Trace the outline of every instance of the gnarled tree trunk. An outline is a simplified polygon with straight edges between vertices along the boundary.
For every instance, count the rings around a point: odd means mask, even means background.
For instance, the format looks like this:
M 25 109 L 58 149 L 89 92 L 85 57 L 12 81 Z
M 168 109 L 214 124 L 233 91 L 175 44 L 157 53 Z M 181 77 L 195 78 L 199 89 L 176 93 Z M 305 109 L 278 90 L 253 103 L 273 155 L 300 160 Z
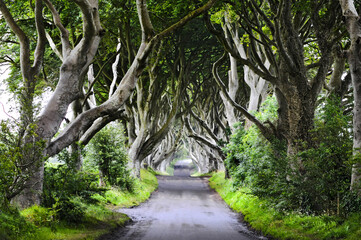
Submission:
M 353 0 L 340 0 L 341 7 L 344 15 L 346 19 L 346 26 L 350 36 L 351 41 L 351 45 L 347 53 L 348 55 L 348 61 L 350 68 L 354 94 L 353 129 L 354 133 L 353 142 L 353 154 L 355 157 L 355 162 L 352 167 L 351 184 L 351 190 L 357 191 L 361 195 L 361 27 L 360 16 L 356 10 Z

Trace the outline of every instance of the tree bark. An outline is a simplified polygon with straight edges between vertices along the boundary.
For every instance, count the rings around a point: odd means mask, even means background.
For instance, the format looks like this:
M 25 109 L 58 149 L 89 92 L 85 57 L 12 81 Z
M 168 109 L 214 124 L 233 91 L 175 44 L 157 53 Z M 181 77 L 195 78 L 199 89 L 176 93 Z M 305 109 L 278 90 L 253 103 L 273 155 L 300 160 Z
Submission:
M 350 71 L 352 80 L 354 94 L 353 127 L 354 134 L 353 139 L 353 153 L 355 160 L 355 162 L 352 167 L 351 183 L 350 190 L 358 192 L 361 196 L 361 126 L 361 27 L 360 16 L 356 10 L 353 0 L 339 0 L 342 8 L 343 14 L 346 19 L 346 25 L 349 35 L 350 35 L 351 45 L 347 53 L 348 55 L 348 62 L 350 67 Z
M 209 9 L 215 4 L 216 0 L 210 0 L 203 6 L 195 10 L 187 15 L 182 19 L 160 33 L 155 35 L 154 30 L 146 28 L 152 28 L 152 27 L 146 7 L 146 1 L 142 0 L 137 0 L 138 15 L 140 20 L 143 34 L 142 42 L 131 66 L 128 70 L 115 92 L 107 101 L 100 105 L 81 114 L 70 124 L 67 127 L 59 136 L 50 143 L 46 153 L 50 156 L 55 154 L 75 141 L 75 134 L 79 132 L 85 132 L 97 118 L 104 116 L 119 109 L 129 97 L 135 88 L 138 78 L 142 73 L 146 66 L 146 61 L 148 58 L 154 45 L 162 39 L 183 26 L 189 21 L 203 13 Z M 48 116 L 50 115 L 46 114 L 44 115 Z
M 43 174 L 44 170 L 42 158 L 39 152 L 36 148 L 36 142 L 40 141 L 42 136 L 35 136 L 31 132 L 33 127 L 30 125 L 34 124 L 34 108 L 33 104 L 35 88 L 37 82 L 36 77 L 40 72 L 44 57 L 46 38 L 42 14 L 43 8 L 42 0 L 36 0 L 35 5 L 35 21 L 38 37 L 32 66 L 30 56 L 31 56 L 30 39 L 20 27 L 11 14 L 3 1 L 1 0 L 0 3 L 0 10 L 8 25 L 20 41 L 20 65 L 23 82 L 23 87 L 21 91 L 20 102 L 20 135 L 22 143 L 20 147 L 22 152 L 20 161 L 20 165 L 23 165 L 21 178 L 24 178 L 24 183 L 23 190 L 19 196 L 15 200 L 20 207 L 25 208 L 29 206 L 33 203 L 40 204 L 41 200 Z M 30 144 L 34 147 L 33 151 L 26 150 Z M 35 156 L 28 154 L 38 154 Z

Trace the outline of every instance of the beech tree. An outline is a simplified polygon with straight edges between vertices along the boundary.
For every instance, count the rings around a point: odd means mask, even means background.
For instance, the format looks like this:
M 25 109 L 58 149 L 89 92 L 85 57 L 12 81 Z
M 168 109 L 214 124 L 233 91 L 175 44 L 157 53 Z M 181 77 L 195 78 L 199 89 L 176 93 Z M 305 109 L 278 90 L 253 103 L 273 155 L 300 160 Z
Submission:
M 223 169 L 223 161 L 225 157 L 221 147 L 228 141 L 229 128 L 226 127 L 227 123 L 224 106 L 221 98 L 218 92 L 218 89 L 214 87 L 210 87 L 209 83 L 210 79 L 208 79 L 208 83 L 202 83 L 208 87 L 203 88 L 201 93 L 191 108 L 186 106 L 192 105 L 188 102 L 185 102 L 188 115 L 183 118 L 186 131 L 184 135 L 188 138 L 187 142 L 188 150 L 192 159 L 203 173 L 214 170 Z
M 346 24 L 347 30 L 350 36 L 350 40 L 351 44 L 347 52 L 346 52 L 349 65 L 353 88 L 354 99 L 353 122 L 353 151 L 355 162 L 353 165 L 351 179 L 351 190 L 361 193 L 361 163 L 360 159 L 361 141 L 361 71 L 361 51 L 360 53 L 361 45 L 361 29 L 360 16 L 358 12 L 355 7 L 354 1 L 350 0 L 340 0 L 340 4 L 342 8 L 343 15 L 346 19 Z
M 240 28 L 235 15 L 229 8 L 218 13 L 222 16 L 218 21 L 222 22 L 222 27 L 225 38 L 228 42 L 233 42 L 235 50 L 243 59 L 249 59 L 250 52 L 247 45 L 248 43 L 240 34 Z M 261 103 L 265 100 L 269 84 L 268 82 L 258 75 L 247 65 L 243 65 L 243 79 L 250 89 L 247 111 L 250 113 L 257 111 Z M 233 125 L 240 120 L 238 116 L 238 121 L 234 112 L 238 112 L 236 108 L 232 105 L 232 101 L 236 103 L 236 95 L 240 82 L 238 68 L 237 59 L 229 53 L 230 70 L 228 74 L 228 85 L 227 92 L 230 99 L 229 101 L 221 89 L 220 92 L 226 109 L 227 119 L 233 131 L 234 131 Z M 265 58 L 261 60 L 268 70 L 270 67 L 270 62 Z M 246 118 L 245 126 L 248 130 L 252 123 L 248 118 Z M 261 47 L 259 43 L 255 43 L 255 49 L 259 49 Z
M 180 58 L 174 62 L 174 66 L 170 67 L 171 76 L 158 76 L 157 72 L 159 71 L 158 66 L 161 57 L 161 53 L 157 51 L 148 65 L 148 76 L 144 75 L 137 82 L 135 99 L 131 111 L 128 112 L 129 118 L 135 118 L 129 123 L 134 123 L 131 127 L 132 129 L 128 132 L 134 132 L 135 139 L 130 144 L 132 145 L 128 151 L 131 163 L 131 168 L 135 170 L 137 176 L 139 176 L 141 162 L 159 146 L 164 138 L 168 135 L 170 129 L 173 125 L 175 118 L 179 111 L 179 106 L 184 93 L 184 90 L 187 83 L 187 73 L 184 56 L 182 50 L 176 51 Z
M 61 55 L 62 61 L 58 83 L 47 105 L 36 119 L 37 129 L 37 139 L 45 140 L 46 144 L 43 154 L 36 157 L 40 159 L 44 156 L 52 156 L 79 139 L 84 142 L 90 140 L 79 136 L 92 136 L 93 132 L 99 131 L 102 127 L 95 120 L 109 117 L 118 112 L 135 88 L 137 80 L 145 68 L 148 57 L 156 43 L 174 31 L 184 26 L 187 22 L 205 12 L 215 4 L 216 0 L 211 0 L 193 11 L 174 24 L 156 34 L 151 22 L 145 0 L 136 0 L 137 11 L 142 33 L 141 42 L 133 61 L 116 89 L 110 98 L 100 105 L 94 107 L 78 115 L 57 137 L 53 139 L 54 135 L 59 131 L 60 125 L 64 119 L 69 105 L 83 95 L 82 89 L 84 78 L 88 71 L 89 66 L 93 60 L 104 32 L 100 23 L 98 1 L 94 0 L 89 1 L 79 0 L 74 1 L 82 13 L 83 29 L 82 35 L 73 47 L 70 41 L 69 31 L 62 23 L 60 14 L 50 0 L 36 0 L 36 24 L 38 31 L 37 47 L 34 53 L 34 62 L 31 67 L 30 58 L 29 39 L 21 29 L 8 8 L 9 4 L 3 0 L 0 3 L 0 9 L 6 21 L 21 43 L 21 68 L 24 83 L 28 85 L 27 89 L 32 90 L 34 77 L 40 71 L 46 39 L 45 28 L 43 22 L 42 11 L 44 2 L 52 15 L 54 23 L 60 32 L 61 38 Z M 32 175 L 28 180 L 18 201 L 23 208 L 33 204 L 39 204 L 42 189 L 43 173 L 43 160 L 39 165 L 30 163 Z
M 335 9 L 339 6 L 333 1 L 299 1 L 295 2 L 289 1 L 266 1 L 260 2 L 252 0 L 241 2 L 230 2 L 233 11 L 239 16 L 238 25 L 242 30 L 248 42 L 249 58 L 245 58 L 237 51 L 236 42 L 226 39 L 223 33 L 210 24 L 207 25 L 211 32 L 217 36 L 227 52 L 237 59 L 240 64 L 248 66 L 258 76 L 272 84 L 278 101 L 279 108 L 278 112 L 279 117 L 276 125 L 269 123 L 270 127 L 256 120 L 245 108 L 238 106 L 240 111 L 260 128 L 261 132 L 270 140 L 275 136 L 280 139 L 285 139 L 287 143 L 287 151 L 290 156 L 294 155 L 303 149 L 304 143 L 313 144 L 309 133 L 313 126 L 313 121 L 317 100 L 330 68 L 333 62 L 332 51 L 337 44 L 342 34 L 340 30 L 341 18 Z M 318 47 L 313 58 L 306 58 L 306 46 Z M 216 63 L 217 68 L 224 59 Z M 302 170 L 302 162 L 298 167 Z M 235 31 L 231 29 L 231 33 Z

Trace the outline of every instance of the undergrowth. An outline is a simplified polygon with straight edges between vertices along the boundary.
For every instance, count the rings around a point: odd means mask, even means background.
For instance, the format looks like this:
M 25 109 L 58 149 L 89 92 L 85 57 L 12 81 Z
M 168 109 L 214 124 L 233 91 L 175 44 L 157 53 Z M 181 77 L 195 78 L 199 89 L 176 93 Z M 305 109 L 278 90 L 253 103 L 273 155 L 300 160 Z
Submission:
M 295 212 L 280 212 L 271 207 L 270 203 L 251 194 L 250 190 L 246 188 L 235 188 L 231 179 L 225 179 L 223 171 L 215 174 L 210 179 L 210 186 L 215 189 L 230 207 L 237 212 L 241 212 L 244 216 L 244 220 L 249 223 L 252 228 L 261 232 L 265 235 L 281 240 L 285 239 L 305 240 L 322 239 L 343 239 L 352 240 L 361 239 L 361 213 L 354 213 L 346 218 L 342 218 L 335 216 L 324 215 L 320 216 L 306 215 Z
M 145 169 L 141 169 L 141 180 L 136 179 L 134 183 L 134 187 L 133 191 L 124 191 L 117 188 L 113 188 L 105 192 L 105 200 L 110 203 L 114 206 L 118 208 L 119 207 L 129 207 L 136 206 L 143 202 L 149 198 L 151 193 L 157 188 L 158 184 L 156 177 L 153 173 Z
M 148 199 L 152 192 L 156 189 L 158 185 L 156 177 L 150 172 L 146 170 L 141 170 L 141 180 L 135 180 L 134 188 L 133 192 L 122 190 L 119 188 L 112 188 L 106 191 L 103 196 L 98 193 L 91 195 L 89 200 L 81 196 L 75 196 L 70 200 L 82 213 L 82 219 L 77 223 L 71 223 L 57 218 L 57 208 L 48 208 L 35 205 L 20 212 L 15 209 L 10 209 L 6 211 L 0 211 L 0 240 L 38 240 L 65 239 L 70 240 L 87 239 L 89 240 L 96 239 L 100 236 L 119 226 L 124 225 L 129 219 L 126 215 L 121 213 L 112 211 L 112 208 L 127 207 L 135 206 Z

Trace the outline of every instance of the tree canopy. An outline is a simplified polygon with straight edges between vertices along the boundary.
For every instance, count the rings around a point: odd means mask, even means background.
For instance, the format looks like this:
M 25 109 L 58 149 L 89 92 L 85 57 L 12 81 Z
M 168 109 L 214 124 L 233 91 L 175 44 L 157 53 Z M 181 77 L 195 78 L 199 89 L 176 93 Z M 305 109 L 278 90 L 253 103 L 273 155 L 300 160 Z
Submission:
M 123 0 L 80 0 L 68 1 L 46 0 L 18 1 L 0 0 L 0 27 L 1 37 L 0 64 L 11 64 L 11 73 L 6 82 L 9 91 L 15 94 L 20 114 L 14 136 L 4 123 L 4 143 L 11 136 L 15 138 L 19 158 L 11 160 L 18 171 L 23 173 L 21 183 L 14 194 L 5 194 L 8 202 L 16 196 L 23 207 L 41 202 L 44 160 L 70 147 L 72 152 L 79 152 L 100 130 L 114 120 L 121 123 L 127 137 L 123 140 L 126 144 L 130 167 L 135 176 L 139 176 L 141 167 L 150 166 L 158 170 L 165 169 L 179 149 L 186 148 L 188 155 L 202 173 L 224 169 L 228 176 L 238 179 L 239 184 L 248 184 L 261 195 L 267 191 L 270 197 L 281 196 L 290 201 L 306 204 L 316 213 L 334 208 L 340 193 L 352 192 L 361 193 L 360 134 L 360 81 L 358 71 L 360 63 L 360 27 L 357 2 L 324 0 L 278 1 L 269 0 L 225 1 L 219 0 L 185 1 Z M 314 202 L 317 194 L 304 185 L 316 183 L 321 189 L 331 178 L 333 186 L 323 194 L 329 205 L 324 209 Z M 42 109 L 36 109 L 33 98 L 49 90 L 52 94 Z M 282 195 L 279 191 L 284 186 L 295 187 L 294 192 Z M 4 146 L 0 147 L 3 155 L 16 150 Z M 265 177 L 274 180 L 275 186 L 267 185 Z M 327 166 L 327 174 L 319 173 L 323 166 Z M 77 157 L 79 171 L 83 157 Z M 332 142 L 328 136 L 341 140 Z M 32 154 L 26 146 L 32 146 Z

